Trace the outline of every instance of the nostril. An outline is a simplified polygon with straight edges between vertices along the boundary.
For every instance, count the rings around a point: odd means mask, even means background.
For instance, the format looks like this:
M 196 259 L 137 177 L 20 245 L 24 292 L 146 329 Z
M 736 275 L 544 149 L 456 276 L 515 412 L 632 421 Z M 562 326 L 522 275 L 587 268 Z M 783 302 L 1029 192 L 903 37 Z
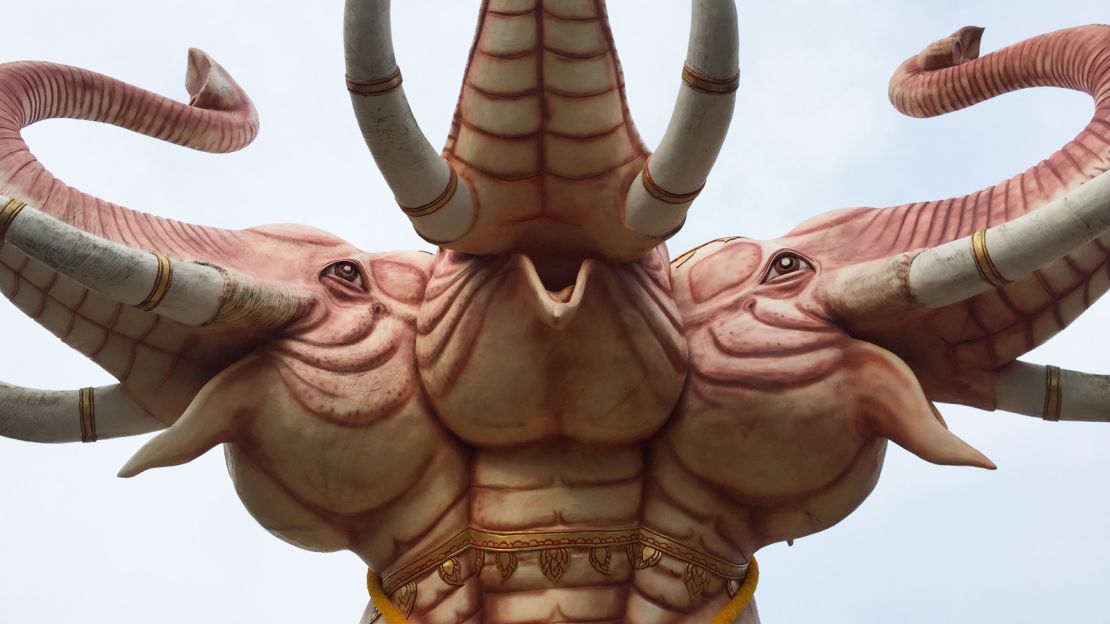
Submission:
M 379 318 L 385 315 L 387 309 L 384 304 L 379 302 L 372 305 L 371 310 L 374 317 Z

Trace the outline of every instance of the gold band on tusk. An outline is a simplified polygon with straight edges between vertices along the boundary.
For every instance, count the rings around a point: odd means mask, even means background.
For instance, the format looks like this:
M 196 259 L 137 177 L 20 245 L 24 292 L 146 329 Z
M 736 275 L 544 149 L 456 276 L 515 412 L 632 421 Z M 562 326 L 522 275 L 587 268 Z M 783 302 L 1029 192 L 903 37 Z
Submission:
M 145 311 L 151 311 L 157 308 L 163 301 L 169 289 L 172 280 L 173 272 L 173 268 L 172 261 L 167 257 L 158 253 L 152 252 L 157 261 L 157 269 L 154 283 L 150 292 L 144 301 L 134 306 L 138 309 Z
M 681 194 L 668 191 L 656 183 L 650 172 L 650 165 L 651 159 L 649 158 L 645 164 L 641 178 L 645 189 L 650 195 L 656 199 L 665 203 L 677 205 L 689 203 L 696 199 L 704 188 L 704 185 L 693 192 Z
M 403 80 L 400 69 L 398 67 L 394 72 L 385 78 L 372 80 L 358 80 L 346 75 L 346 82 L 348 90 L 353 94 L 363 96 L 375 96 L 387 94 L 401 87 Z
M 25 203 L 19 200 L 12 198 L 7 201 L 0 209 L 0 244 L 4 239 L 8 230 L 15 219 L 26 205 Z
M 688 65 L 684 65 L 682 73 L 683 82 L 692 89 L 706 94 L 717 95 L 729 94 L 738 90 L 740 77 L 738 73 L 730 78 L 722 79 L 716 79 L 696 71 Z
M 81 442 L 88 443 L 96 442 L 97 438 L 95 414 L 95 400 L 93 388 L 84 388 L 79 391 L 79 410 L 81 434 Z
M 458 174 L 454 168 L 450 163 L 446 163 L 450 172 L 448 184 L 442 194 L 432 201 L 424 205 L 415 207 L 410 207 L 400 206 L 403 212 L 411 218 L 416 218 L 428 216 L 433 214 L 441 209 L 451 201 L 455 195 L 458 188 L 459 180 Z
M 1061 369 L 1057 366 L 1046 366 L 1046 384 L 1045 399 L 1043 413 L 1043 419 L 1047 421 L 1058 422 L 1061 417 L 1062 398 L 1061 381 Z
M 1000 287 L 1012 282 L 1002 275 L 993 261 L 987 249 L 986 234 L 986 230 L 979 230 L 972 235 L 971 239 L 971 243 L 974 261 L 977 269 L 982 279 L 987 282 L 996 287 Z

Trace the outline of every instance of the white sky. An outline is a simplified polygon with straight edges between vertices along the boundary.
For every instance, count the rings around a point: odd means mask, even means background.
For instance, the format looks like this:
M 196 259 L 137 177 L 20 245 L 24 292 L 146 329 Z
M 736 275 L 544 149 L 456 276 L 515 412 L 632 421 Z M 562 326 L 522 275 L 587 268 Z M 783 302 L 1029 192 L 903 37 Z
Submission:
M 1092 110 L 1087 96 L 1051 91 L 1022 92 L 944 118 L 924 121 L 900 117 L 885 100 L 888 77 L 903 59 L 966 23 L 988 26 L 984 51 L 1058 28 L 1110 20 L 1106 0 L 910 2 L 792 0 L 775 3 L 741 2 L 742 78 L 739 107 L 723 157 L 672 252 L 727 233 L 770 238 L 817 212 L 853 205 L 881 206 L 966 193 L 1008 177 L 1050 154 L 1083 127 Z M 206 49 L 242 83 L 260 110 L 263 131 L 256 144 L 233 156 L 205 155 L 85 122 L 48 122 L 26 132 L 46 166 L 75 186 L 138 209 L 204 224 L 237 228 L 271 222 L 301 222 L 323 227 L 371 250 L 424 247 L 392 201 L 358 135 L 343 84 L 340 0 L 299 4 L 284 1 L 4 0 L 0 60 L 49 60 L 90 68 L 181 99 L 186 48 Z M 825 533 L 759 553 L 763 574 L 757 597 L 765 623 L 922 622 L 1105 623 L 1110 572 L 1110 488 L 1110 425 L 1048 424 L 1012 415 L 941 406 L 953 429 L 999 464 L 997 473 L 931 466 L 893 446 L 879 488 L 857 513 Z M 54 447 L 0 440 L 0 622 L 20 624 L 70 622 L 133 624 L 356 622 L 365 602 L 362 565 L 350 554 L 304 553 L 269 536 L 241 509 L 217 451 L 189 465 L 123 481 L 113 477 L 142 439 Z M 409 96 L 426 132 L 436 145 L 446 137 L 479 0 L 402 0 L 395 9 L 395 38 Z M 632 109 L 645 141 L 655 145 L 666 126 L 684 53 L 689 2 L 671 0 L 610 0 L 613 25 L 627 75 Z M 0 380 L 32 387 L 66 389 L 112 382 L 107 375 L 0 301 Z M 1106 344 L 1110 307 L 1101 303 L 1061 336 L 1026 359 L 1093 372 L 1110 372 Z

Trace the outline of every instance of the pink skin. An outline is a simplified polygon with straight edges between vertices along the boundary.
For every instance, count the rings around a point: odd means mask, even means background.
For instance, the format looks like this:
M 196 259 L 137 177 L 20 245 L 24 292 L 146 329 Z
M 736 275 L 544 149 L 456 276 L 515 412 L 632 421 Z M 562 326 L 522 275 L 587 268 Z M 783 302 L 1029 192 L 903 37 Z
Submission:
M 992 463 L 946 430 L 931 401 L 954 401 L 993 409 L 995 372 L 1064 327 L 1107 288 L 1107 246 L 1100 240 L 1011 285 L 935 311 L 905 313 L 906 298 L 862 308 L 870 268 L 1033 210 L 1110 166 L 1110 28 L 1086 27 L 1038 37 L 977 61 L 978 31 L 964 29 L 903 64 L 891 84 L 891 99 L 911 115 L 938 115 L 1026 85 L 1076 86 L 1096 97 L 1096 117 L 1077 139 L 1030 172 L 970 196 L 879 211 L 856 209 L 821 215 L 775 242 L 725 238 L 668 261 L 666 248 L 653 241 L 616 234 L 623 190 L 645 156 L 626 114 L 614 52 L 605 48 L 613 113 L 628 140 L 578 181 L 551 172 L 591 148 L 570 140 L 561 161 L 543 147 L 553 134 L 533 93 L 507 96 L 537 118 L 538 131 L 523 138 L 485 136 L 483 156 L 497 162 L 520 139 L 542 151 L 537 166 L 510 181 L 460 160 L 466 129 L 484 110 L 464 96 L 448 152 L 486 210 L 477 235 L 439 253 L 367 254 L 331 235 L 295 225 L 232 232 L 165 221 L 84 195 L 54 179 L 30 154 L 18 133 L 24 125 L 49 117 L 96 119 L 207 151 L 235 150 L 252 140 L 258 125 L 251 103 L 225 72 L 201 53 L 190 54 L 189 107 L 75 68 L 25 63 L 0 66 L 0 192 L 19 197 L 60 220 L 123 244 L 217 265 L 300 295 L 308 303 L 275 329 L 183 326 L 115 303 L 43 273 L 17 250 L 5 249 L 0 282 L 14 303 L 119 377 L 124 389 L 170 428 L 140 451 L 121 474 L 187 462 L 223 442 L 242 502 L 266 529 L 298 546 L 316 550 L 350 549 L 383 576 L 403 568 L 470 526 L 489 531 L 583 531 L 639 525 L 725 561 L 742 565 L 763 545 L 824 530 L 844 518 L 867 497 L 879 475 L 888 438 L 931 462 L 988 467 Z M 412 582 L 411 621 L 706 621 L 729 602 L 727 582 L 669 556 L 650 562 L 612 550 L 603 572 L 596 551 L 571 547 L 563 558 L 532 551 L 462 558 L 448 571 L 434 567 Z M 467 255 L 492 240 L 512 248 L 487 256 Z M 577 20 L 600 28 L 598 41 L 609 42 L 604 15 Z M 537 6 L 509 19 L 549 20 Z M 571 120 L 582 101 L 563 103 Z M 498 61 L 475 59 L 472 72 Z M 525 52 L 539 54 L 541 36 Z M 754 607 L 740 621 L 756 622 Z

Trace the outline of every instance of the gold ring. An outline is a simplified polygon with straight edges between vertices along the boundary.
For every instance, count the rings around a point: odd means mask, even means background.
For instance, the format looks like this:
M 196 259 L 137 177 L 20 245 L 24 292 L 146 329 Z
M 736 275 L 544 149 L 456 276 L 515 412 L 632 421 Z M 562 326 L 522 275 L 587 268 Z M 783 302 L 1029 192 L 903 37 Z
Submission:
M 982 279 L 987 282 L 996 287 L 1000 287 L 1012 282 L 1002 275 L 993 261 L 987 249 L 986 236 L 986 230 L 979 230 L 972 235 L 971 242 L 974 261 L 977 269 Z
M 730 78 L 722 79 L 716 79 L 696 71 L 688 65 L 684 65 L 682 75 L 683 82 L 692 89 L 704 93 L 714 95 L 730 94 L 738 90 L 740 77 L 738 73 Z
M 385 78 L 372 80 L 358 80 L 346 75 L 346 82 L 348 90 L 353 94 L 363 96 L 372 96 L 383 95 L 393 91 L 400 87 L 404 80 L 398 67 L 394 72 Z
M 93 388 L 84 388 L 79 391 L 79 411 L 80 417 L 81 439 L 82 443 L 91 443 L 97 441 L 95 414 L 95 401 Z
M 1046 388 L 1043 415 L 1043 419 L 1047 421 L 1058 422 L 1061 417 L 1062 398 L 1061 381 L 1061 369 L 1057 366 L 1046 366 Z
M 154 283 L 150 292 L 145 300 L 135 306 L 138 309 L 145 311 L 151 311 L 157 308 L 163 301 L 169 289 L 172 280 L 173 270 L 172 261 L 167 257 L 156 252 L 152 252 L 157 261 L 157 269 Z
M 411 218 L 425 217 L 435 213 L 442 208 L 453 199 L 458 187 L 458 175 L 454 167 L 444 161 L 447 164 L 450 174 L 449 180 L 447 186 L 441 195 L 427 204 L 416 207 L 410 207 L 400 206 L 407 216 Z
M 0 209 L 0 243 L 4 240 L 8 230 L 15 219 L 26 205 L 25 203 L 17 199 L 11 198 Z
M 704 189 L 704 185 L 693 192 L 681 194 L 671 192 L 658 185 L 653 178 L 650 172 L 650 165 L 651 159 L 649 158 L 645 163 L 642 176 L 641 177 L 645 190 L 654 198 L 665 203 L 679 205 L 692 202 Z

